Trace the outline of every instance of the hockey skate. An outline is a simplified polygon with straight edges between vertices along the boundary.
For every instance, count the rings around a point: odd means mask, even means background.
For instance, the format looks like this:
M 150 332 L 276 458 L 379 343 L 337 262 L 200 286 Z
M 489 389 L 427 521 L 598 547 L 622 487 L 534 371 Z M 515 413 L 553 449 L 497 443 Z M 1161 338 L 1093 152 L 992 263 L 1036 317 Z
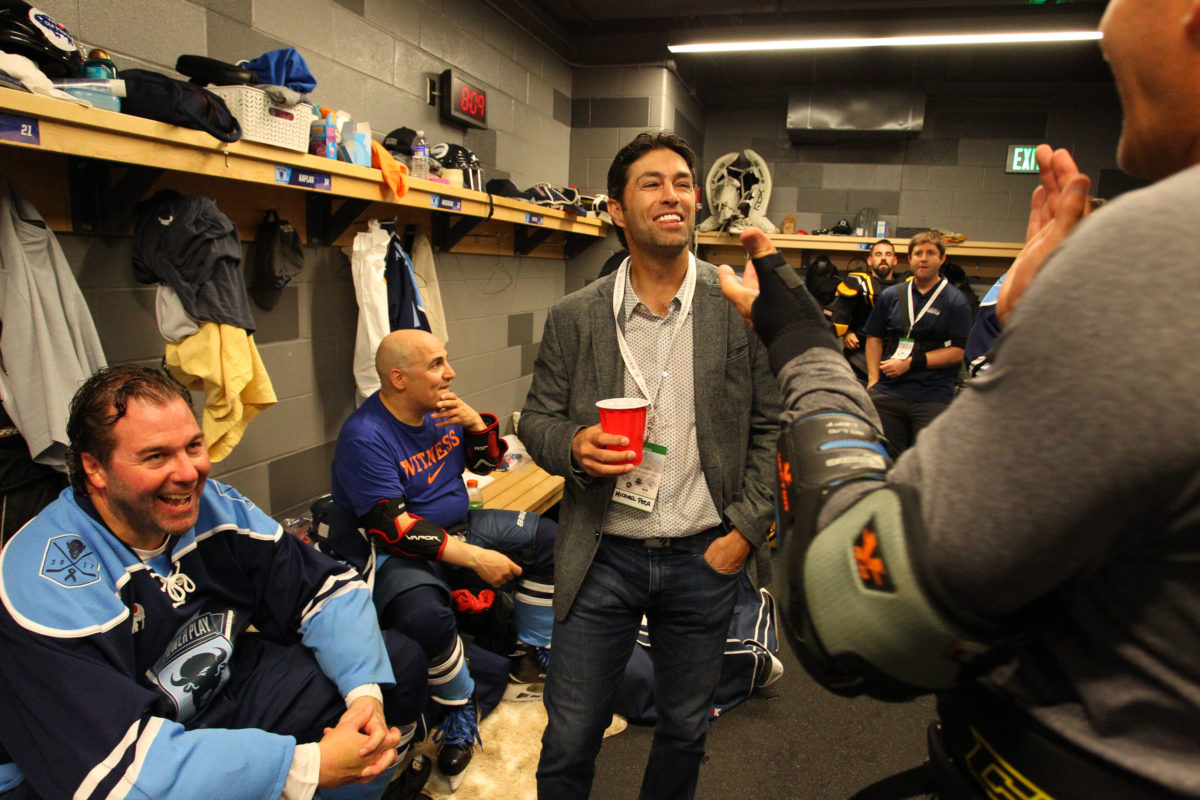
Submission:
M 504 700 L 521 702 L 541 701 L 543 693 L 550 652 L 548 647 L 537 647 L 518 641 L 510 658 L 510 671 L 509 680 L 504 695 Z
M 434 731 L 433 740 L 440 745 L 437 756 L 438 771 L 448 784 L 452 792 L 460 785 L 464 777 L 464 773 L 471 760 L 475 747 L 482 744 L 478 728 L 478 709 L 476 699 L 473 694 L 469 701 L 464 705 L 451 709 Z

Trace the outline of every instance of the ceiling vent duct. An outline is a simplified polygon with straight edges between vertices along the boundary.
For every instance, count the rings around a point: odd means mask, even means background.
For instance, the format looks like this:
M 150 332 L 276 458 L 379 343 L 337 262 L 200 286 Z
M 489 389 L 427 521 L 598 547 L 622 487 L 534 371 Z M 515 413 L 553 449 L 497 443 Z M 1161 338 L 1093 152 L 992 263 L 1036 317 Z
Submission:
M 918 88 L 855 88 L 819 87 L 815 86 L 805 90 L 789 93 L 787 120 L 787 131 L 793 144 L 820 143 L 858 139 L 876 140 L 918 136 L 923 128 L 925 109 L 925 92 Z

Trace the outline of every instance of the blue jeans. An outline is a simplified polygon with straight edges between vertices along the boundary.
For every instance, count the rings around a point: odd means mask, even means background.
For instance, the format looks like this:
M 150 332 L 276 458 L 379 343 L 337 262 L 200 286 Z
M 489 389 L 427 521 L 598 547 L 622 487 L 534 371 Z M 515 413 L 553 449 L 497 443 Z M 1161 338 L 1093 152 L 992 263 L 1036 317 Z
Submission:
M 654 666 L 658 720 L 639 796 L 640 800 L 688 800 L 694 796 L 715 690 L 721 672 L 723 648 L 734 604 L 738 574 L 726 575 L 715 572 L 704 559 L 704 550 L 722 531 L 715 529 L 673 542 L 670 548 L 648 548 L 636 540 L 604 535 L 585 580 L 566 619 L 554 623 L 551 661 L 544 697 L 548 718 L 537 775 L 538 796 L 544 800 L 568 800 L 588 798 L 605 727 L 610 724 L 615 695 L 635 643 L 643 614 L 647 618 Z

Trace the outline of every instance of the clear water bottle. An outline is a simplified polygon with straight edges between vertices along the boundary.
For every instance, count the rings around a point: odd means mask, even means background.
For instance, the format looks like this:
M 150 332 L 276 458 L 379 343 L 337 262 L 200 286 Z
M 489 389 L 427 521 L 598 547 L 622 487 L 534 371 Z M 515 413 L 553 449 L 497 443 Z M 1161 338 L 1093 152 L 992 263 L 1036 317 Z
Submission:
M 414 178 L 423 179 L 428 179 L 429 175 L 428 156 L 428 146 L 423 131 L 418 130 L 411 146 L 412 154 L 409 174 Z
M 470 510 L 480 509 L 484 509 L 484 503 L 481 491 L 476 480 L 472 479 L 467 479 L 468 506 Z

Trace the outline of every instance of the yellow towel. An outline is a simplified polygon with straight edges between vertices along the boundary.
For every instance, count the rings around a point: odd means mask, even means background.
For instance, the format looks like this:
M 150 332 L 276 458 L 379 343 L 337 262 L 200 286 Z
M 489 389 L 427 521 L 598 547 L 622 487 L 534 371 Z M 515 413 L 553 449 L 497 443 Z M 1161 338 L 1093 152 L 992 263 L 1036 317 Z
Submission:
M 243 328 L 209 321 L 201 323 L 198 332 L 178 342 L 166 344 L 165 360 L 171 373 L 188 389 L 204 391 L 206 399 L 202 420 L 204 440 L 213 461 L 220 461 L 230 453 L 241 439 L 248 424 L 264 409 L 278 401 L 251 336 Z

